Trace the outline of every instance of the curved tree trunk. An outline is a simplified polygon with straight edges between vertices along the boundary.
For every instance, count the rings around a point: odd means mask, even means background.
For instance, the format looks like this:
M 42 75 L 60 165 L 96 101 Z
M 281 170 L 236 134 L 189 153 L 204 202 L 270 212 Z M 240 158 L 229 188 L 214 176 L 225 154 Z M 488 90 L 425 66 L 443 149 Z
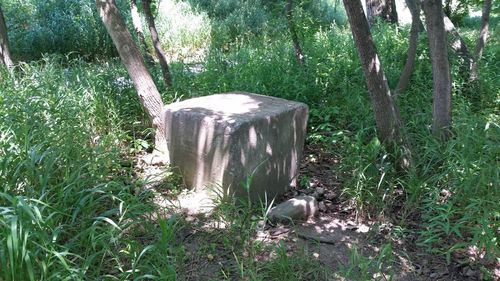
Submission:
M 402 123 L 398 112 L 392 97 L 391 92 L 380 61 L 377 52 L 361 3 L 359 0 L 343 0 L 355 43 L 358 50 L 373 106 L 379 139 L 383 142 L 388 142 L 397 141 L 400 137 L 400 128 Z
M 425 30 L 424 26 L 420 18 L 421 5 L 420 4 L 421 0 L 405 0 L 407 6 L 410 11 L 412 18 L 412 22 L 417 20 L 418 30 L 420 32 L 426 31 Z
M 5 65 L 9 70 L 13 67 L 13 62 L 10 51 L 7 28 L 3 13 L 1 6 L 0 7 L 0 59 L 0 63 Z
M 165 53 L 162 48 L 156 28 L 153 16 L 151 10 L 151 0 L 142 0 L 143 9 L 148 23 L 149 28 L 154 48 L 160 63 L 161 68 L 164 82 L 165 82 L 166 86 L 171 87 L 172 85 L 172 81 L 170 72 Z
M 451 80 L 446 41 L 446 36 L 443 11 L 441 2 L 433 0 L 423 0 L 423 8 L 426 18 L 426 22 L 433 73 L 433 122 L 432 129 L 433 133 L 438 139 L 445 140 L 449 137 L 452 119 L 451 112 Z
M 149 51 L 149 49 L 145 39 L 145 35 L 144 34 L 141 20 L 137 5 L 137 0 L 130 0 L 130 10 L 132 21 L 133 26 L 138 38 L 139 42 L 139 43 L 142 47 L 146 57 L 146 61 L 149 62 L 153 62 L 154 60 Z
M 298 37 L 293 19 L 293 0 L 286 0 L 285 7 L 286 16 L 290 33 L 291 35 L 296 57 L 298 63 L 302 65 L 305 63 L 305 59 Z
M 418 42 L 418 38 L 420 31 L 420 25 L 422 24 L 419 17 L 420 13 L 420 5 L 416 1 L 414 9 L 410 9 L 412 20 L 407 58 L 405 65 L 402 71 L 396 87 L 394 91 L 396 96 L 403 92 L 407 89 L 413 70 L 416 58 Z
M 471 68 L 470 81 L 475 81 L 477 78 L 477 63 L 480 59 L 488 36 L 489 20 L 491 9 L 491 4 L 492 6 L 491 0 L 484 0 L 482 12 L 481 25 L 480 35 L 477 41 L 474 54 L 474 59 Z
M 166 141 L 164 119 L 162 114 L 163 102 L 154 82 L 145 65 L 139 50 L 133 40 L 131 35 L 124 22 L 115 3 L 115 0 L 96 0 L 97 9 L 100 16 L 119 53 L 120 57 L 128 72 L 133 82 L 139 96 L 142 105 L 152 122 L 153 127 L 155 130 L 155 147 L 158 151 L 167 155 L 168 150 Z

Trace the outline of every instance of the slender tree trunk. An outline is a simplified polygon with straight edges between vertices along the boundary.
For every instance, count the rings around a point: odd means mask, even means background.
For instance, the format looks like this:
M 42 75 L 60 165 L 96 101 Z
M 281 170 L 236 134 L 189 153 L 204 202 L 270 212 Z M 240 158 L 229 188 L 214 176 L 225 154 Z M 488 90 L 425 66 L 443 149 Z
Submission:
M 421 9 L 420 8 L 420 4 L 421 0 L 405 0 L 407 6 L 410 11 L 412 17 L 412 21 L 417 21 L 418 27 L 418 31 L 421 32 L 425 31 L 424 25 L 423 24 L 420 18 L 420 13 Z M 416 18 L 415 16 L 416 14 Z
M 0 7 L 0 63 L 5 65 L 9 70 L 12 69 L 13 65 L 13 61 L 10 52 L 10 51 L 7 28 L 3 13 L 1 6 Z
M 413 70 L 416 58 L 418 42 L 418 38 L 420 31 L 420 25 L 422 24 L 419 18 L 420 12 L 420 6 L 418 2 L 414 2 L 415 6 L 414 9 L 410 9 L 412 20 L 407 58 L 406 62 L 401 74 L 394 92 L 396 96 L 403 92 L 407 89 Z
M 374 22 L 375 24 L 376 17 L 378 14 L 378 5 L 380 4 L 380 0 L 365 0 L 366 6 L 366 10 L 367 20 L 369 24 L 369 27 L 373 26 Z
M 389 2 L 388 5 L 390 7 L 389 14 L 389 22 L 394 24 L 398 24 L 398 17 L 396 4 L 396 0 L 386 0 Z
M 163 79 L 167 87 L 172 87 L 172 81 L 170 72 L 165 53 L 162 48 L 156 28 L 153 16 L 151 10 L 151 0 L 142 0 L 143 9 L 148 23 L 149 28 L 152 40 L 157 56 L 159 60 L 163 76 Z
M 370 28 L 376 22 L 376 18 L 379 17 L 388 22 L 395 24 L 397 24 L 398 20 L 395 0 L 365 0 L 367 13 L 367 17 Z
M 138 94 L 140 101 L 150 118 L 155 132 L 155 147 L 158 151 L 167 155 L 168 150 L 166 142 L 164 120 L 162 112 L 163 102 L 154 82 L 145 65 L 139 50 L 134 42 L 130 33 L 127 28 L 125 23 L 122 18 L 116 5 L 115 0 L 96 0 L 96 5 L 100 16 L 119 53 L 120 57 L 128 72 L 133 82 Z
M 305 64 L 305 59 L 298 37 L 293 19 L 293 0 L 286 0 L 285 7 L 285 11 L 289 29 L 291 35 L 296 57 L 298 63 L 302 65 Z
M 147 46 L 143 30 L 142 25 L 141 19 L 138 11 L 137 4 L 137 0 L 130 0 L 130 9 L 133 27 L 138 37 L 140 45 L 142 45 L 144 49 L 144 50 L 148 51 L 148 46 Z
M 482 12 L 481 25 L 480 35 L 477 41 L 474 54 L 474 59 L 471 68 L 470 81 L 475 81 L 477 78 L 477 63 L 480 59 L 482 55 L 483 50 L 487 40 L 488 35 L 489 21 L 490 14 L 491 10 L 491 4 L 492 6 L 491 0 L 484 0 Z
M 359 0 L 343 0 L 355 43 L 358 50 L 373 106 L 379 139 L 383 142 L 388 142 L 397 141 L 400 137 L 400 128 L 402 124 L 398 111 L 391 95 L 391 92 L 380 61 L 377 52 L 361 3 Z
M 463 76 L 468 77 L 470 70 L 472 66 L 473 60 L 465 42 L 460 35 L 450 18 L 444 15 L 443 19 L 444 23 L 445 31 L 450 35 L 451 39 L 449 45 L 452 51 L 458 55 L 463 61 L 461 65 L 460 70 Z
M 423 8 L 426 18 L 426 22 L 433 73 L 433 87 L 434 91 L 433 98 L 433 124 L 432 129 L 433 133 L 438 139 L 445 140 L 449 137 L 452 119 L 451 112 L 451 80 L 448 57 L 446 42 L 446 34 L 443 20 L 444 16 L 441 1 L 429 0 L 423 0 Z

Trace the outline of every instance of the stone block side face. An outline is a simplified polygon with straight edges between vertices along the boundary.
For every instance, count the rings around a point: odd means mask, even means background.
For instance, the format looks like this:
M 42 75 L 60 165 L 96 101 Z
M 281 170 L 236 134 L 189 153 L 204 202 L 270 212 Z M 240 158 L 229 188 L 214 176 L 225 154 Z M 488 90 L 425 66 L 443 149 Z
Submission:
M 308 110 L 305 105 L 282 112 L 278 115 L 261 119 L 242 125 L 232 136 L 233 143 L 230 147 L 228 166 L 224 173 L 223 186 L 225 190 L 229 189 L 229 193 L 239 196 L 247 196 L 247 191 L 243 186 L 251 176 L 250 186 L 248 193 L 252 199 L 263 199 L 266 193 L 269 200 L 276 196 L 284 193 L 289 187 L 297 185 L 297 178 L 306 133 Z
M 263 198 L 266 192 L 269 199 L 286 191 L 288 187 L 296 185 L 300 161 L 306 133 L 308 114 L 308 109 L 305 104 L 251 94 L 241 93 L 251 98 L 273 104 L 266 107 L 253 108 L 250 112 L 232 116 L 228 118 L 219 112 L 201 107 L 167 107 L 165 111 L 167 139 L 169 145 L 171 165 L 179 167 L 187 186 L 200 190 L 210 187 L 221 188 L 223 192 L 240 196 L 246 196 L 247 192 L 243 186 L 249 176 L 253 175 L 249 192 L 250 197 L 254 199 Z M 275 106 L 278 110 L 268 110 Z
M 231 130 L 230 126 L 225 128 L 217 124 L 212 112 L 204 112 L 200 108 L 195 111 L 189 109 L 173 111 L 166 109 L 165 114 L 168 121 L 166 133 L 170 156 L 170 161 L 173 166 L 178 167 L 182 174 L 185 182 L 187 186 L 199 190 L 204 189 L 208 186 L 215 186 L 222 184 L 222 176 L 228 161 L 228 153 L 230 134 L 225 132 Z

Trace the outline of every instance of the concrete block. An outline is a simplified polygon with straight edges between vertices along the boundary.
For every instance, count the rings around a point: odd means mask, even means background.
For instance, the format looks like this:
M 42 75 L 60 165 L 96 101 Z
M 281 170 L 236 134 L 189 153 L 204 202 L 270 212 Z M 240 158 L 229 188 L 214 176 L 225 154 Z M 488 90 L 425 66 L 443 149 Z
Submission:
M 308 108 L 305 104 L 268 96 L 239 92 L 233 92 L 195 98 L 167 105 L 164 110 L 166 125 L 165 131 L 169 149 L 170 164 L 179 168 L 188 187 L 198 190 L 213 188 L 221 192 L 238 196 L 246 196 L 247 192 L 244 185 L 248 178 L 252 177 L 249 193 L 252 199 L 264 198 L 265 193 L 270 199 L 285 192 L 290 186 L 296 186 L 308 118 Z

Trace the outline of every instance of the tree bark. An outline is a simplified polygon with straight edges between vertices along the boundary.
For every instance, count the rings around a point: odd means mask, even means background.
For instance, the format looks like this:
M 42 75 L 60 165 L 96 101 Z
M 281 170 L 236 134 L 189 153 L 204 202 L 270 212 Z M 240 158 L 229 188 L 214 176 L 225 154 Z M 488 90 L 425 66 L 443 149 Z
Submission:
M 368 88 L 372 102 L 377 128 L 379 139 L 384 143 L 400 140 L 400 128 L 402 124 L 398 111 L 393 100 L 389 86 L 380 62 L 374 42 L 360 1 L 358 0 L 343 0 L 355 43 L 357 47 Z
M 388 5 L 390 7 L 389 16 L 389 22 L 393 24 L 398 24 L 398 17 L 396 4 L 396 0 L 386 0 L 389 2 Z
M 145 14 L 146 20 L 148 24 L 153 44 L 157 56 L 159 60 L 163 76 L 163 79 L 166 86 L 171 87 L 172 85 L 172 81 L 170 72 L 166 56 L 161 46 L 155 24 L 153 16 L 151 10 L 151 0 L 142 0 L 143 9 Z
M 420 18 L 420 14 L 421 8 L 420 1 L 422 0 L 405 0 L 407 6 L 410 11 L 412 19 L 412 23 L 413 21 L 417 21 L 418 27 L 418 31 L 421 32 L 425 30 L 424 26 Z
M 420 31 L 420 25 L 422 24 L 419 17 L 420 13 L 420 6 L 418 2 L 414 2 L 415 6 L 414 9 L 410 9 L 411 14 L 412 18 L 412 22 L 410 32 L 409 44 L 407 58 L 405 65 L 402 71 L 396 87 L 394 91 L 396 96 L 403 92 L 407 89 L 413 70 L 416 58 L 418 42 L 418 38 Z
M 441 140 L 445 140 L 449 138 L 452 118 L 451 113 L 451 80 L 446 41 L 446 35 L 444 23 L 444 17 L 442 5 L 440 1 L 430 0 L 423 0 L 423 9 L 425 14 L 429 45 L 433 74 L 433 121 L 432 130 L 434 135 Z
M 395 0 L 365 0 L 367 13 L 367 17 L 370 28 L 376 22 L 376 18 L 379 17 L 386 21 L 390 23 L 397 24 L 398 20 Z
M 366 6 L 367 22 L 368 20 L 369 27 L 372 27 L 375 22 L 376 18 L 376 17 L 378 14 L 379 13 L 378 10 L 380 4 L 380 0 L 365 0 Z
M 489 20 L 491 9 L 491 4 L 492 6 L 491 0 L 484 0 L 482 12 L 481 25 L 480 35 L 476 43 L 473 62 L 471 67 L 470 80 L 471 81 L 477 80 L 477 63 L 480 59 L 482 55 L 483 50 L 487 40 L 488 34 L 489 24 Z
M 7 28 L 3 13 L 1 6 L 0 7 L 0 59 L 1 63 L 5 65 L 9 71 L 13 66 L 13 62 L 10 51 L 8 36 Z
M 168 155 L 168 150 L 166 140 L 163 113 L 162 115 L 163 102 L 154 82 L 145 65 L 139 50 L 134 42 L 130 33 L 127 28 L 125 23 L 122 18 L 116 5 L 115 0 L 96 0 L 96 5 L 100 16 L 119 53 L 120 57 L 128 72 L 133 82 L 138 94 L 141 104 L 146 111 L 150 119 L 155 130 L 155 148 L 161 153 Z
M 293 0 L 286 0 L 285 7 L 285 11 L 289 29 L 291 35 L 294 48 L 295 54 L 296 59 L 299 64 L 304 65 L 305 63 L 305 59 L 298 37 L 293 19 Z

